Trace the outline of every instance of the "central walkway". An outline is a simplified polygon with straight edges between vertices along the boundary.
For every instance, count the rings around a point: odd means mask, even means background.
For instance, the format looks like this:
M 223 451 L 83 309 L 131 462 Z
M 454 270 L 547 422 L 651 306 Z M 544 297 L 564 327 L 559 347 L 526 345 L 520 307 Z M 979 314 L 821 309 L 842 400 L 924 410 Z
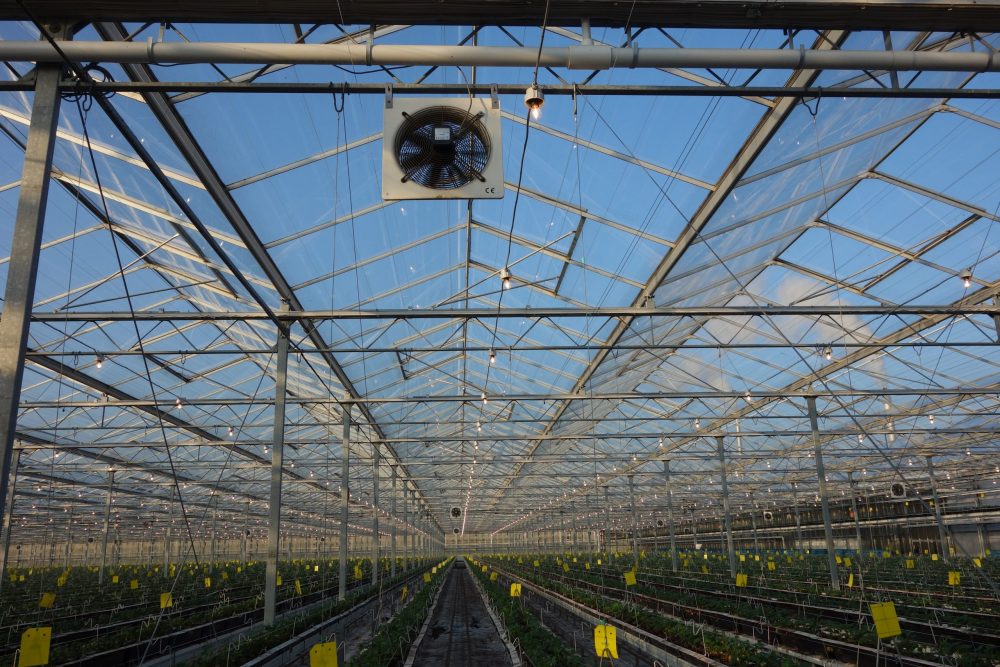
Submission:
M 450 569 L 425 634 L 419 646 L 413 663 L 414 667 L 454 667 L 477 666 L 501 667 L 511 665 L 510 657 L 486 609 L 483 601 L 464 562 L 460 562 Z

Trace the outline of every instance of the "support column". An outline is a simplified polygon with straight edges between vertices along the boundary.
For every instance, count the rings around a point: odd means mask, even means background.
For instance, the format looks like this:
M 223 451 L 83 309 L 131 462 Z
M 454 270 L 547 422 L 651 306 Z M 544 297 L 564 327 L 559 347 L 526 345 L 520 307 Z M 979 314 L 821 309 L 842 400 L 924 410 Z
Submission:
M 604 487 L 605 525 L 604 532 L 605 536 L 603 549 L 605 553 L 610 551 L 609 545 L 611 532 L 611 513 L 609 497 L 609 488 L 606 484 Z
M 571 544 L 574 554 L 578 551 L 577 543 L 578 521 L 578 515 L 574 512 L 571 517 Z
M 630 510 L 632 522 L 632 535 L 633 559 L 634 567 L 638 568 L 640 554 L 639 549 L 638 523 L 637 510 L 634 493 L 634 475 L 629 474 L 628 479 L 630 502 Z
M 390 531 L 390 577 L 396 577 L 397 545 L 397 478 L 398 476 L 396 466 L 392 467 L 391 485 L 390 512 L 392 519 Z
M 863 552 L 862 541 L 862 536 L 858 511 L 856 487 L 852 473 L 848 471 L 848 476 L 851 498 L 851 507 L 854 520 L 858 555 L 861 556 Z
M 16 492 L 16 482 L 19 466 L 19 462 L 21 451 L 16 449 L 12 454 L 10 474 L 10 484 L 4 508 L 2 528 L 2 550 L 0 550 L 0 587 L 7 578 L 6 571 L 6 564 L 9 554 L 9 550 L 12 528 L 14 503 Z
M 107 563 L 107 552 L 110 529 L 110 520 L 113 498 L 113 489 L 115 472 L 113 469 L 109 471 L 109 477 L 106 496 L 103 531 L 101 555 L 98 586 L 103 585 L 105 570 Z
M 269 510 L 268 541 L 265 581 L 264 625 L 274 624 L 277 596 L 277 570 L 280 541 L 280 527 L 285 419 L 288 349 L 289 345 L 288 332 L 279 327 L 276 356 L 275 397 L 273 417 L 273 432 Z M 287 310 L 287 303 L 282 303 L 281 310 Z
M 174 495 L 175 489 L 171 485 L 168 504 L 167 521 L 164 533 L 163 566 L 163 577 L 169 577 L 169 566 L 171 554 L 171 544 L 173 515 Z
M 378 443 L 372 443 L 373 465 L 373 516 L 372 527 L 373 535 L 372 568 L 373 572 L 372 579 L 372 584 L 377 586 L 380 576 L 380 543 L 379 520 L 379 487 L 380 465 L 380 453 Z
M 410 566 L 409 561 L 411 550 L 411 542 L 412 528 L 410 525 L 410 516 L 409 493 L 407 486 L 404 480 L 402 491 L 403 515 L 404 534 L 403 537 L 403 557 L 406 564 L 406 569 Z
M 58 85 L 62 70 L 62 64 L 39 63 L 36 68 L 33 104 L 19 188 L 18 203 L 10 249 L 2 317 L 0 321 L 0 500 L 5 508 L 4 523 L 9 541 L 9 513 L 13 506 L 7 499 L 13 460 L 13 451 L 26 345 L 34 295 L 53 152 L 55 143 L 61 97 Z M 5 579 L 6 541 L 0 571 Z M 65 31 L 59 30 L 56 39 L 66 39 Z
M 927 456 L 926 460 L 933 502 L 934 510 L 939 536 L 941 558 L 946 561 L 949 560 L 950 553 L 948 548 L 947 535 L 941 510 L 940 502 L 937 490 L 936 480 L 931 456 Z
M 800 512 L 798 502 L 797 487 L 794 482 L 792 485 L 793 507 L 796 526 L 796 549 L 801 551 L 803 547 L 803 542 L 801 520 Z
M 665 479 L 667 506 L 667 517 L 669 533 L 669 546 L 671 555 L 672 571 L 677 573 L 678 567 L 678 558 L 677 554 L 673 507 L 672 484 L 670 472 L 670 461 L 665 459 L 663 465 Z
M 818 421 L 815 396 L 810 396 L 806 399 L 814 446 L 814 453 L 816 464 L 824 528 L 826 546 L 831 583 L 831 589 L 840 590 L 838 571 L 836 563 L 828 493 L 822 452 L 819 439 Z
M 723 436 L 716 436 L 718 454 L 720 461 L 720 466 L 724 520 L 729 567 L 731 576 L 735 577 L 736 572 L 735 555 L 732 532 L 732 522 L 730 510 L 727 476 L 727 472 Z
M 350 450 L 351 405 L 343 405 L 341 459 L 341 510 L 340 521 L 338 599 L 343 601 L 346 597 L 348 542 L 349 502 L 350 501 L 349 480 Z
M 754 548 L 755 552 L 759 553 L 760 549 L 759 544 L 758 530 L 756 516 L 757 509 L 755 504 L 755 500 L 753 492 L 750 492 L 750 510 Z

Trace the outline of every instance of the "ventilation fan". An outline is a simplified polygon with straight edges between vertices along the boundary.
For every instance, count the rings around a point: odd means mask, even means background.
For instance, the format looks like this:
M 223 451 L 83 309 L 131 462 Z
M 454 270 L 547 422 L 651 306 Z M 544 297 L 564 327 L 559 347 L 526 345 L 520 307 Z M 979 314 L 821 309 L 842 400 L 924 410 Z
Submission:
M 489 98 L 394 98 L 384 111 L 382 188 L 384 200 L 421 199 L 474 199 L 503 198 L 504 189 L 501 149 L 500 111 Z
M 770 511 L 765 511 L 764 510 L 763 515 L 764 520 L 768 521 L 772 521 L 774 517 L 773 518 L 773 513 Z
M 660 528 L 664 527 L 665 523 L 663 519 L 657 519 L 656 522 L 656 526 Z
M 453 534 L 459 535 L 458 534 L 460 533 L 460 529 L 456 527 L 457 528 L 453 528 Z
M 462 516 L 462 508 L 455 506 L 450 509 L 450 514 L 452 518 L 456 519 Z
M 902 498 L 906 496 L 906 489 L 903 483 L 896 482 L 891 484 L 890 489 L 890 493 L 891 497 L 896 498 Z

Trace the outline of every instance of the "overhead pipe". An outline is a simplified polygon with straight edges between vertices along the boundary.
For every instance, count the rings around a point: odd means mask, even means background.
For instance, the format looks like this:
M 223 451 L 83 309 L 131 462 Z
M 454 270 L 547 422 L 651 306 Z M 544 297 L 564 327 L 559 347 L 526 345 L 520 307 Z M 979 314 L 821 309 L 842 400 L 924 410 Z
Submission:
M 297 64 L 534 67 L 537 61 L 539 66 L 586 70 L 600 70 L 620 68 L 694 68 L 862 70 L 905 71 L 1000 71 L 1000 52 L 865 51 L 785 49 L 642 48 L 584 44 L 565 47 L 508 47 L 417 45 L 239 43 L 205 42 L 156 42 L 151 39 L 144 42 L 99 42 L 57 41 L 59 52 L 47 41 L 0 41 L 0 60 L 11 61 L 60 62 L 64 55 L 75 62 L 166 64 Z

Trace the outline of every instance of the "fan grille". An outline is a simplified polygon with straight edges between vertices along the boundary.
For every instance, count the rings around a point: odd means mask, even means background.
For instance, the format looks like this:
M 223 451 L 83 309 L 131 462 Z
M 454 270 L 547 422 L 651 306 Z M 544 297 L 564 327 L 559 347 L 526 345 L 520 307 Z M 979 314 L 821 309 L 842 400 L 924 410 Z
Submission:
M 484 181 L 483 174 L 491 154 L 491 144 L 488 132 L 480 119 L 482 114 L 473 115 L 460 108 L 445 106 L 427 107 L 413 114 L 404 114 L 405 118 L 396 134 L 394 146 L 396 158 L 403 173 L 402 181 L 411 181 L 425 187 L 435 189 L 452 189 L 459 188 L 475 180 Z M 453 140 L 443 145 L 434 141 L 434 129 L 448 127 Z

